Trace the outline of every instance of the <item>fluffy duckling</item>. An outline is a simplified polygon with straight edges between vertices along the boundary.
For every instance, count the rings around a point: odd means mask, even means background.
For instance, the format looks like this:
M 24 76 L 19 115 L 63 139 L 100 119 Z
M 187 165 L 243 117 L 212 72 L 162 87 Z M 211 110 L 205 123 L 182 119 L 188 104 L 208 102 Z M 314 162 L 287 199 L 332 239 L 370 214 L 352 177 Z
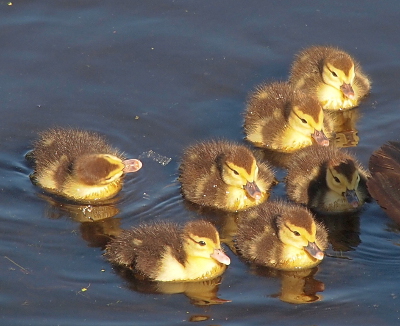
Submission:
M 370 90 L 370 82 L 367 76 L 363 72 L 360 65 L 349 54 L 344 51 L 334 47 L 324 46 L 313 46 L 302 51 L 297 55 L 291 69 L 290 76 L 290 81 L 295 88 L 316 96 L 325 110 L 343 110 L 350 109 L 359 105 L 360 100 L 368 94 Z
M 267 202 L 249 210 L 244 213 L 240 213 L 236 243 L 237 248 L 244 259 L 257 264 L 282 270 L 293 270 L 309 268 L 316 266 L 321 262 L 324 256 L 324 251 L 328 247 L 327 233 L 323 225 L 313 219 L 313 215 L 305 208 L 299 205 L 292 204 L 281 201 Z
M 276 82 L 269 84 L 260 85 L 255 92 L 250 95 L 245 114 L 244 128 L 246 135 L 246 139 L 256 146 L 282 152 L 292 152 L 302 148 L 316 143 L 322 146 L 329 146 L 329 140 L 326 135 L 326 122 L 324 122 L 324 114 L 321 106 L 316 99 L 306 95 L 299 91 L 294 91 L 293 87 L 287 83 L 283 82 Z
M 354 212 L 360 209 L 369 196 L 366 186 L 366 182 L 369 174 L 349 153 L 332 147 L 324 147 L 312 146 L 297 152 L 292 156 L 290 164 L 288 166 L 288 172 L 286 178 L 287 194 L 290 199 L 298 203 L 306 205 L 316 211 L 327 213 L 344 212 Z
M 187 222 L 183 228 L 168 222 L 162 222 L 144 225 L 124 231 L 107 245 L 105 256 L 111 263 L 132 269 L 141 276 L 147 279 L 169 282 L 195 281 L 212 279 L 222 274 L 231 261 L 221 248 L 219 234 L 213 225 L 209 222 L 201 220 Z
M 97 133 L 72 129 L 54 128 L 42 132 L 34 145 L 32 156 L 35 165 L 35 169 L 32 178 L 35 183 L 49 192 L 80 202 L 87 202 L 112 198 L 119 192 L 122 187 L 124 173 L 134 172 L 140 169 L 142 165 L 139 160 L 124 160 L 121 153 L 112 147 Z
M 371 155 L 369 162 L 369 168 L 372 175 L 367 183 L 368 189 L 371 195 L 387 213 L 392 219 L 398 223 L 400 223 L 400 204 L 399 206 L 400 198 L 400 142 L 390 141 L 382 146 Z
M 180 179 L 183 196 L 188 200 L 202 206 L 206 206 L 220 209 L 228 211 L 236 211 L 245 209 L 259 204 L 268 199 L 270 187 L 275 183 L 274 175 L 270 167 L 265 163 L 258 162 L 248 147 L 224 140 L 217 141 L 213 141 L 201 142 L 191 146 L 185 150 L 180 168 Z

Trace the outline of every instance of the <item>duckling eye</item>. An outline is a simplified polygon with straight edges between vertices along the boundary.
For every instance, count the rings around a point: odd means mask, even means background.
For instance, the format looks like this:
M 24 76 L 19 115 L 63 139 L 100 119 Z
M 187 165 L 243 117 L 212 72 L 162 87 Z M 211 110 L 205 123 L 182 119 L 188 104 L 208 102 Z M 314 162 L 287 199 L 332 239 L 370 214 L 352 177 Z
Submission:
M 340 181 L 338 177 L 334 176 L 334 178 L 335 182 L 340 183 Z
M 333 71 L 331 71 L 333 77 L 338 77 L 336 73 Z
M 239 172 L 235 171 L 237 170 L 232 170 L 235 175 L 239 175 Z
M 201 240 L 197 243 L 201 246 L 205 246 L 206 244 L 206 242 L 202 240 Z
M 302 123 L 307 124 L 307 120 L 302 118 L 300 119 Z
M 300 236 L 300 233 L 297 231 L 293 231 L 293 234 L 296 236 Z

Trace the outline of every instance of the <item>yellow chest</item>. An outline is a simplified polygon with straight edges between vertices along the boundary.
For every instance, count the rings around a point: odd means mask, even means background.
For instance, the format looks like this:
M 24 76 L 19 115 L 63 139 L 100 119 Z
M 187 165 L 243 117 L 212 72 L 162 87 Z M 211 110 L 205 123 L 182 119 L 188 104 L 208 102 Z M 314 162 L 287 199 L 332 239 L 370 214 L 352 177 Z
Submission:
M 273 140 L 272 147 L 277 150 L 287 152 L 292 152 L 299 149 L 309 146 L 313 144 L 312 140 L 311 135 L 305 135 L 287 126 L 284 131 Z
M 211 258 L 210 259 L 202 258 L 195 258 L 189 259 L 185 265 L 183 265 L 179 262 L 171 255 L 167 253 L 163 259 L 161 265 L 160 270 L 154 275 L 154 279 L 158 281 L 173 282 L 191 281 L 206 280 L 212 279 L 222 274 L 225 270 L 226 266 L 218 262 Z
M 257 200 L 247 195 L 247 192 L 243 189 L 236 187 L 230 186 L 232 187 L 227 187 L 226 194 L 226 198 L 225 202 L 228 209 L 232 211 L 243 210 L 257 205 L 263 202 L 269 198 L 269 193 L 265 190 L 266 186 L 261 180 L 257 182 L 259 187 L 262 192 L 262 197 Z
M 325 84 L 321 84 L 318 90 L 317 95 L 318 99 L 322 105 L 323 109 L 330 110 L 344 110 L 352 108 L 358 105 L 358 101 L 357 96 L 353 99 L 348 99 L 350 98 L 345 97 L 341 91 L 334 88 Z
M 275 268 L 282 270 L 286 270 L 291 271 L 300 269 L 311 268 L 319 264 L 322 261 L 313 257 L 307 253 L 304 249 L 300 249 L 290 246 L 284 246 L 281 253 L 280 257 L 274 262 Z

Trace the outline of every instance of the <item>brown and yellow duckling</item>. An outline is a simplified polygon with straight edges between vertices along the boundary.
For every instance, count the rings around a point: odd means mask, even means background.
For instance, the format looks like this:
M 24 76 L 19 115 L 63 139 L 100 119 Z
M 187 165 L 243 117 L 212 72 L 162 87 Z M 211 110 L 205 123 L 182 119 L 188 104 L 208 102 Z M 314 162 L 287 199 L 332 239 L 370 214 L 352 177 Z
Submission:
M 107 245 L 105 256 L 111 263 L 131 269 L 143 278 L 159 281 L 171 282 L 196 281 L 212 279 L 222 274 L 230 263 L 230 259 L 222 250 L 218 233 L 214 226 L 209 222 L 201 220 L 187 222 L 182 228 L 173 223 L 163 222 L 143 225 L 124 231 Z
M 295 91 L 292 86 L 284 82 L 276 82 L 269 84 L 260 85 L 255 92 L 250 95 L 245 114 L 244 128 L 246 135 L 246 139 L 258 147 L 266 148 L 272 150 L 289 153 L 316 143 L 322 146 L 329 146 L 329 140 L 326 135 L 330 131 L 324 118 L 323 109 L 317 100 L 299 91 Z
M 394 141 L 390 141 L 382 146 L 371 155 L 369 162 L 369 168 L 372 176 L 369 179 L 367 183 L 368 189 L 371 195 L 393 220 L 400 224 L 400 142 Z
M 359 105 L 361 99 L 369 93 L 370 89 L 370 82 L 368 78 L 362 70 L 360 65 L 346 52 L 337 48 L 328 46 L 313 46 L 304 50 L 297 54 L 292 66 L 290 74 L 290 81 L 295 88 L 317 97 L 324 109 L 329 110 L 343 110 L 350 109 Z
M 369 198 L 366 183 L 369 174 L 353 156 L 342 150 L 331 147 L 326 147 L 312 146 L 297 152 L 292 156 L 288 169 L 286 180 L 287 194 L 290 199 L 298 203 L 303 204 L 316 211 L 325 213 L 348 212 L 353 212 L 358 211 Z
M 327 233 L 323 225 L 316 221 L 310 211 L 302 206 L 281 201 L 267 202 L 240 214 L 236 241 L 236 245 L 242 257 L 250 262 L 260 265 L 290 271 L 314 267 L 320 263 L 324 256 L 324 251 L 328 247 Z
M 180 179 L 183 196 L 188 200 L 202 206 L 211 207 L 228 211 L 236 211 L 246 209 L 264 202 L 269 196 L 269 189 L 275 182 L 275 178 L 273 172 L 269 166 L 265 163 L 258 162 L 249 148 L 243 145 L 223 140 L 217 141 L 213 141 L 201 142 L 191 146 L 185 150 L 180 168 Z
M 32 177 L 34 183 L 51 193 L 81 202 L 86 202 L 109 199 L 115 196 L 122 188 L 124 173 L 135 172 L 142 167 L 140 160 L 125 160 L 119 152 L 108 144 L 103 137 L 93 132 L 72 129 L 54 128 L 41 133 L 38 140 L 34 144 L 34 148 L 31 156 L 34 161 L 35 167 Z

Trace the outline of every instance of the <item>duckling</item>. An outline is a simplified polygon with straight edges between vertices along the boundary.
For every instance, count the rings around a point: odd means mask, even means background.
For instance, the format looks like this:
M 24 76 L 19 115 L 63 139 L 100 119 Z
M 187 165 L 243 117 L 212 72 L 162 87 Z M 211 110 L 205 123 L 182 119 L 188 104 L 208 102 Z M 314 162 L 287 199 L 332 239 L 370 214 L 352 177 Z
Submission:
M 400 142 L 394 141 L 389 141 L 373 153 L 369 161 L 369 168 L 372 175 L 368 180 L 367 185 L 369 191 L 371 195 L 393 220 L 400 224 L 400 171 Z
M 131 269 L 144 278 L 159 281 L 169 282 L 196 281 L 212 279 L 222 274 L 230 263 L 230 259 L 221 248 L 218 232 L 211 223 L 203 220 L 195 220 L 187 223 L 182 227 L 169 222 L 162 222 L 150 224 L 143 224 L 135 228 L 124 231 L 107 245 L 105 256 L 111 263 Z
M 274 202 L 267 202 L 263 204 L 239 214 L 239 219 L 238 230 L 236 240 L 236 245 L 243 258 L 256 264 L 282 270 L 290 271 L 314 267 L 320 263 L 324 256 L 324 251 L 328 247 L 327 233 L 323 225 L 316 221 L 310 211 L 302 206 L 282 201 L 276 201 Z
M 286 180 L 287 194 L 290 199 L 298 203 L 306 205 L 316 211 L 327 213 L 344 212 L 355 212 L 360 209 L 369 196 L 366 186 L 366 182 L 369 174 L 353 156 L 346 152 L 336 148 L 330 147 L 325 147 L 311 146 L 295 153 L 292 157 L 288 169 Z
M 73 129 L 54 128 L 45 131 L 40 134 L 39 138 L 34 144 L 32 155 L 35 167 L 32 177 L 33 182 L 49 192 L 75 201 L 86 202 L 109 199 L 115 196 L 122 188 L 124 173 L 134 172 L 140 169 L 142 165 L 139 160 L 124 160 L 121 153 L 111 147 L 98 133 Z
M 318 101 L 311 97 L 306 95 L 299 91 L 295 91 L 292 86 L 284 82 L 273 82 L 275 83 L 266 84 L 259 86 L 255 92 L 250 95 L 245 114 L 244 128 L 246 135 L 246 139 L 256 146 L 282 152 L 293 152 L 304 147 L 312 145 L 314 142 L 322 146 L 329 146 L 329 140 L 326 135 L 328 125 L 324 118 L 323 110 Z
M 184 153 L 180 167 L 180 176 L 179 178 L 183 195 L 186 199 L 199 205 L 220 209 L 227 211 L 236 211 L 245 209 L 259 204 L 269 198 L 269 189 L 275 182 L 274 174 L 271 168 L 265 163 L 258 162 L 248 147 L 232 142 L 222 140 L 218 141 L 212 140 L 211 141 L 201 142 L 187 148 Z
M 295 88 L 317 97 L 324 109 L 329 110 L 343 110 L 350 109 L 359 105 L 361 99 L 369 93 L 371 86 L 371 82 L 362 70 L 360 65 L 349 54 L 342 50 L 334 47 L 326 46 L 313 46 L 304 50 L 297 54 L 291 68 L 290 77 L 289 81 L 293 84 Z

